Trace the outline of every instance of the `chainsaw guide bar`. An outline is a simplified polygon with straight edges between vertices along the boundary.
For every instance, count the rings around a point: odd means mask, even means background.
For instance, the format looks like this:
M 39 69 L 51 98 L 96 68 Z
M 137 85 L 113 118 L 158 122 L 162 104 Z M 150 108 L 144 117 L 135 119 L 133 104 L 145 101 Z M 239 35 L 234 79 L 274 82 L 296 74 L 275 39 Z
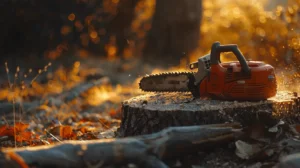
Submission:
M 195 78 L 194 77 L 194 72 L 169 72 L 165 73 L 157 74 L 147 76 L 142 78 L 139 84 L 140 89 L 147 92 L 189 92 L 193 91 Z

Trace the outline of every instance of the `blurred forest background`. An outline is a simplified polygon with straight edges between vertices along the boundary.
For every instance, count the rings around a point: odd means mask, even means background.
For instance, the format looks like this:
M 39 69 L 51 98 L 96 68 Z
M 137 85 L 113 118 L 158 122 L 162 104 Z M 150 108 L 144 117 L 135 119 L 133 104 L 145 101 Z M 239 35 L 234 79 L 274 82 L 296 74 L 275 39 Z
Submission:
M 0 109 L 1 114 L 0 127 L 0 146 L 5 147 L 20 147 L 27 146 L 48 145 L 68 139 L 83 140 L 110 138 L 116 137 L 115 133 L 121 124 L 122 110 L 121 106 L 123 102 L 133 97 L 144 94 L 139 88 L 140 79 L 147 74 L 158 73 L 169 71 L 188 71 L 187 64 L 195 61 L 209 51 L 213 42 L 219 41 L 223 44 L 237 43 L 244 56 L 248 59 L 263 61 L 275 66 L 278 91 L 291 91 L 300 93 L 300 33 L 300 0 L 0 0 L 0 101 L 2 105 Z M 215 162 L 219 164 L 218 154 L 205 156 L 211 163 Z M 231 55 L 223 54 L 221 60 L 232 60 Z M 231 155 L 227 155 L 224 161 L 233 161 Z M 280 124 L 276 124 L 273 128 L 281 130 Z M 275 135 L 282 135 L 283 131 L 276 131 Z M 222 156 L 229 154 L 221 150 Z M 259 128 L 259 134 L 264 132 Z M 209 162 L 204 159 L 205 164 Z
M 252 0 L 247 1 L 239 0 L 119 0 L 23 0 L 1 0 L 0 5 L 1 10 L 0 15 L 0 38 L 1 60 L 13 62 L 24 57 L 33 61 L 37 58 L 50 59 L 56 59 L 63 57 L 79 56 L 83 58 L 94 55 L 112 60 L 119 58 L 123 59 L 140 58 L 149 62 L 157 61 L 170 66 L 186 63 L 195 59 L 209 50 L 212 43 L 217 40 L 223 43 L 236 43 L 248 58 L 266 61 L 275 64 L 290 64 L 298 61 L 300 44 L 299 29 L 300 4 L 299 0 L 266 0 L 262 1 Z

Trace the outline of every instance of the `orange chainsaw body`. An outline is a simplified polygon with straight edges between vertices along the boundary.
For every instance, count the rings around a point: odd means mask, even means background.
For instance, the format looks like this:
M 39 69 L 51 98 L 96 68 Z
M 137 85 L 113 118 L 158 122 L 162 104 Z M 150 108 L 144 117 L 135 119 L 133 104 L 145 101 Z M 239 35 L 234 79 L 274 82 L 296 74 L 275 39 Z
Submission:
M 231 100 L 250 100 L 248 101 L 263 100 L 275 96 L 277 91 L 277 86 L 274 68 L 270 65 L 263 62 L 257 61 L 247 61 L 248 66 L 251 70 L 251 73 L 246 75 L 242 70 L 241 65 L 239 61 L 235 61 L 231 62 L 221 63 L 215 65 L 211 65 L 210 74 L 201 81 L 199 90 L 202 96 L 207 97 L 211 97 L 216 99 Z
M 199 57 L 197 61 L 190 63 L 190 69 L 192 70 L 197 69 L 197 71 L 180 73 L 171 73 L 161 74 L 144 77 L 140 83 L 140 87 L 145 91 L 174 92 L 183 92 L 190 91 L 194 98 L 208 98 L 225 100 L 248 101 L 256 101 L 265 100 L 276 95 L 277 91 L 277 82 L 274 68 L 270 65 L 260 61 L 248 61 L 243 55 L 236 44 L 231 44 L 221 45 L 221 43 L 217 41 L 212 44 L 210 52 L 203 56 Z M 225 62 L 221 62 L 221 53 L 227 53 L 230 52 L 236 57 L 237 61 Z

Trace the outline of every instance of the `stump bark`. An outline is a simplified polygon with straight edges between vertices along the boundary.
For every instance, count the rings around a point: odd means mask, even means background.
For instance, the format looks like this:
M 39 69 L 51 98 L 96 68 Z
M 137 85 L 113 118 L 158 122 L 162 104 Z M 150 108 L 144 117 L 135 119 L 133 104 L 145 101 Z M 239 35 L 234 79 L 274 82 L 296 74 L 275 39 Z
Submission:
M 122 120 L 119 132 L 119 136 L 124 137 L 154 133 L 171 126 L 185 126 L 222 123 L 231 122 L 238 122 L 245 126 L 249 126 L 258 122 L 262 122 L 267 126 L 274 126 L 279 120 L 283 119 L 287 121 L 298 120 L 300 98 L 295 93 L 282 91 L 272 98 L 264 101 L 254 102 L 245 101 L 241 102 L 237 101 L 225 101 L 205 99 L 194 99 L 190 93 L 153 93 L 139 96 L 123 102 L 122 107 Z

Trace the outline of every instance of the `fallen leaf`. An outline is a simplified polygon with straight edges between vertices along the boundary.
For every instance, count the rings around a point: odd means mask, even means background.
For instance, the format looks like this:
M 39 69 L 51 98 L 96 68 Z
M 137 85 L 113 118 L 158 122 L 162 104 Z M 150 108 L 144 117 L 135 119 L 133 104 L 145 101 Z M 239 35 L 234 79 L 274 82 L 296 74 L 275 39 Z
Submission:
M 274 133 L 278 132 L 279 128 L 277 127 L 286 123 L 285 122 L 281 120 L 276 124 L 276 125 L 268 129 L 268 131 Z
M 6 136 L 15 137 L 18 142 L 26 141 L 30 141 L 32 133 L 29 131 L 25 131 L 29 126 L 29 124 L 21 123 L 22 122 L 18 122 L 11 126 L 5 125 L 1 126 L 0 129 L 0 136 Z
M 79 131 L 84 134 L 85 133 L 89 132 L 88 131 L 88 128 L 84 126 L 80 128 Z
M 6 125 L 4 125 L 0 127 L 0 136 L 10 136 L 11 134 L 11 132 L 10 134 L 11 130 L 10 126 Z
M 73 130 L 71 126 L 58 125 L 60 126 L 53 127 L 50 131 L 50 133 L 56 136 L 59 136 L 64 139 L 68 139 L 73 137 L 77 135 L 73 132 Z
M 73 130 L 71 126 L 61 126 L 60 135 L 62 138 L 72 138 L 70 137 L 74 136 Z
M 109 114 L 112 118 L 119 119 L 121 118 L 121 107 L 117 109 L 111 109 L 109 112 Z
M 256 154 L 261 151 L 260 145 L 258 144 L 249 144 L 243 141 L 239 140 L 235 142 L 236 147 L 236 151 L 235 152 L 237 156 L 243 159 L 248 159 L 255 154 Z
M 21 132 L 16 134 L 16 141 L 19 142 L 25 141 L 29 141 L 33 140 L 32 137 L 32 132 L 28 131 L 24 131 L 26 132 Z

